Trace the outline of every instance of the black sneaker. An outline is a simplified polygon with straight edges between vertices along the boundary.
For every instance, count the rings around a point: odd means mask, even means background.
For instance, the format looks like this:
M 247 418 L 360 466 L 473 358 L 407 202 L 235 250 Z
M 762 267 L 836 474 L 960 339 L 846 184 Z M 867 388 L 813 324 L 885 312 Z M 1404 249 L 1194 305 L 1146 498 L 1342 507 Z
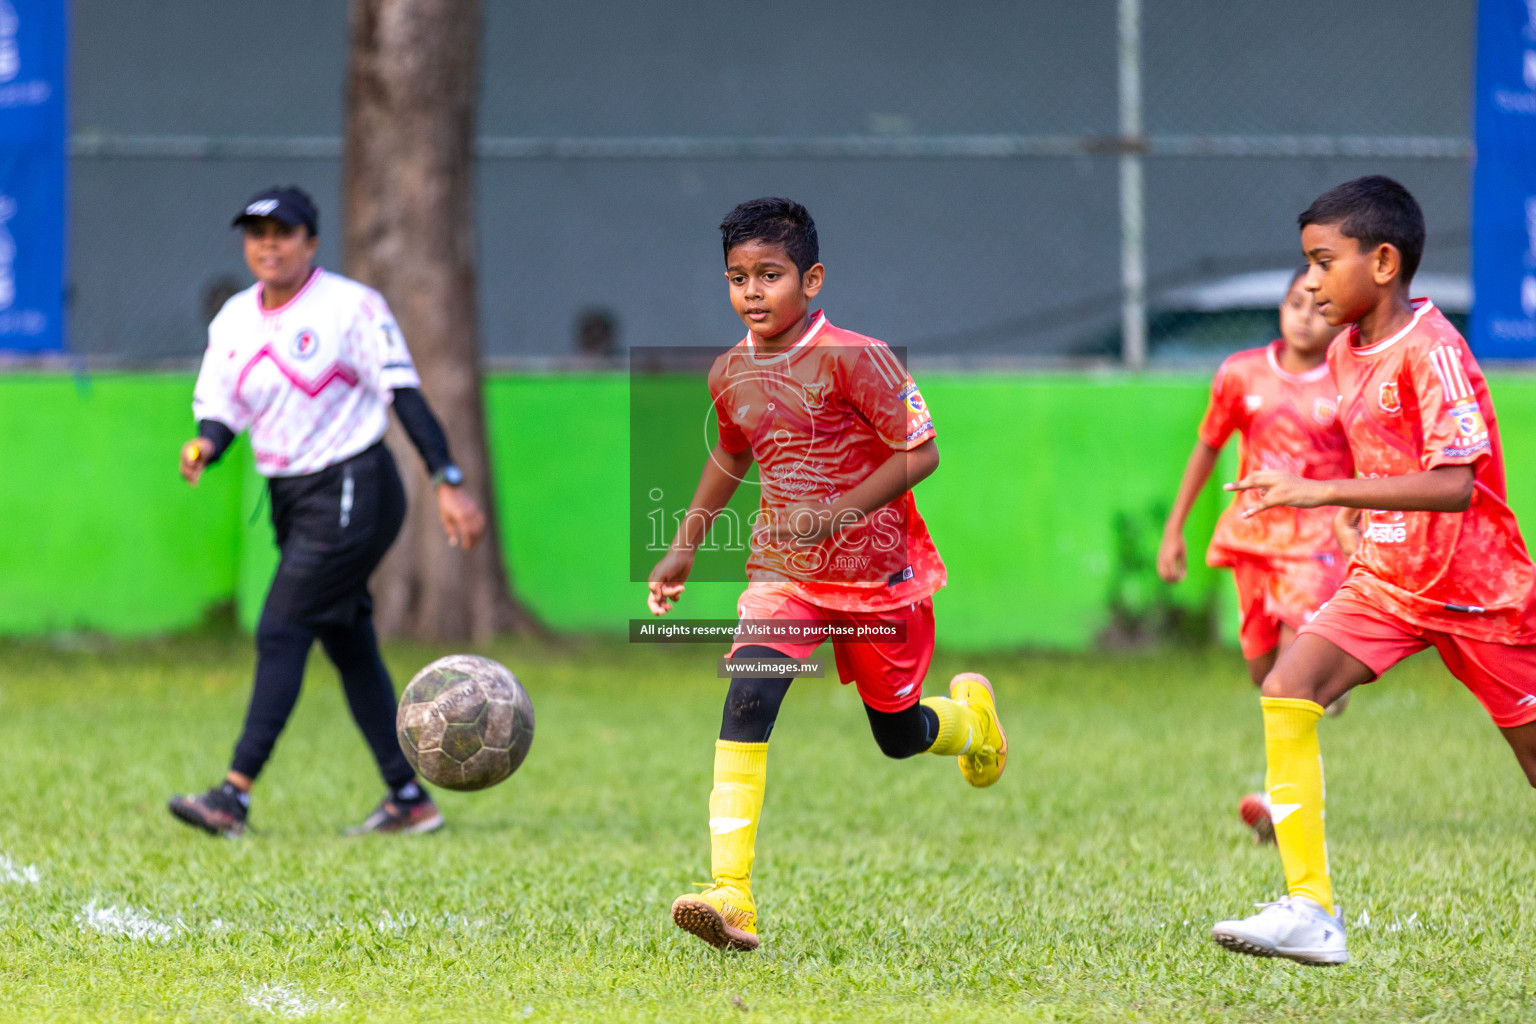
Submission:
M 424 796 L 420 799 L 409 803 L 399 802 L 387 796 L 370 815 L 359 825 L 346 830 L 346 835 L 357 836 L 372 833 L 416 834 L 433 831 L 442 827 L 445 821 L 431 798 Z
M 234 785 L 226 781 L 197 796 L 178 795 L 169 800 L 168 809 L 179 820 L 212 834 L 232 838 L 240 837 L 246 831 L 248 812 L 246 802 L 241 800 L 241 793 Z

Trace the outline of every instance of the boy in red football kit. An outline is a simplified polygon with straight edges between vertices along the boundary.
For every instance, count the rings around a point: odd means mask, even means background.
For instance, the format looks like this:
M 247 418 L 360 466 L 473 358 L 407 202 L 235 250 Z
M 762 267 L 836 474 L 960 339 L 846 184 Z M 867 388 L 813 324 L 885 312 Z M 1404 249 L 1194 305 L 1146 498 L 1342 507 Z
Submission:
M 991 786 L 1004 770 L 1008 750 L 989 682 L 979 674 L 963 673 L 951 680 L 949 697 L 920 698 L 935 638 L 931 595 L 945 584 L 944 569 L 910 491 L 939 464 L 933 423 L 915 383 L 884 343 L 834 327 L 809 306 L 824 282 L 815 226 L 803 205 L 768 197 L 739 205 L 721 225 L 731 302 L 750 333 L 715 361 L 708 379 L 720 433 L 671 548 L 650 575 L 649 608 L 665 615 L 682 593 L 700 542 L 754 461 L 758 462 L 762 493 L 731 662 L 774 665 L 808 656 L 835 629 L 838 637 L 858 628 L 890 639 L 832 639 L 839 677 L 855 683 L 882 752 L 898 759 L 925 752 L 957 757 L 963 777 L 974 786 Z M 788 675 L 732 678 L 726 698 L 709 803 L 713 884 L 704 892 L 676 899 L 671 914 L 676 925 L 721 949 L 752 950 L 759 946 L 751 881 L 756 829 L 765 787 L 768 739 L 790 683 Z
M 1326 349 L 1339 329 L 1327 323 L 1302 285 L 1305 267 L 1293 276 L 1279 310 L 1281 337 L 1263 347 L 1237 352 L 1223 362 L 1212 381 L 1211 398 L 1166 524 L 1158 555 L 1157 569 L 1164 582 L 1177 583 L 1186 576 L 1185 522 L 1231 433 L 1239 433 L 1239 478 L 1259 468 L 1282 470 L 1313 479 L 1345 478 L 1353 473 L 1348 446 L 1337 420 L 1337 391 L 1326 363 Z M 1220 517 L 1207 553 L 1207 564 L 1232 569 L 1241 613 L 1240 645 L 1254 684 L 1259 686 L 1300 627 L 1331 597 L 1343 578 L 1346 559 L 1334 536 L 1334 509 L 1274 509 L 1246 519 L 1242 513 L 1256 503 L 1255 495 L 1241 491 Z M 1261 840 L 1272 841 L 1270 821 L 1262 796 L 1244 798 L 1241 814 Z M 1342 712 L 1344 697 L 1328 713 Z
M 1234 431 L 1240 435 L 1239 477 L 1258 469 L 1278 469 L 1313 479 L 1331 479 L 1353 475 L 1348 445 L 1337 422 L 1337 391 L 1326 363 L 1326 349 L 1338 329 L 1327 324 L 1302 284 L 1304 269 L 1295 275 L 1280 309 L 1281 337 L 1265 346 L 1232 354 L 1219 368 L 1212 382 L 1211 398 L 1164 531 L 1158 555 L 1158 574 L 1169 584 L 1183 580 L 1186 570 L 1184 522 L 1215 466 L 1220 450 Z M 1241 492 L 1220 518 L 1206 557 L 1209 565 L 1232 568 L 1242 614 L 1240 644 L 1255 686 L 1260 684 L 1295 632 L 1331 595 L 1343 578 L 1343 557 L 1333 533 L 1333 509 L 1275 509 L 1253 518 L 1242 515 L 1257 499 Z
M 1313 508 L 1330 505 L 1364 510 L 1360 543 L 1343 586 L 1280 658 L 1262 684 L 1269 794 L 1289 895 L 1245 919 L 1217 923 L 1214 940 L 1237 952 L 1327 965 L 1347 962 L 1343 917 L 1334 905 L 1324 833 L 1324 783 L 1316 726 L 1324 706 L 1415 652 L 1434 646 L 1449 670 L 1481 701 L 1512 747 L 1531 784 L 1536 780 L 1536 573 L 1506 499 L 1501 441 L 1486 381 L 1461 335 L 1427 299 L 1409 299 L 1409 285 L 1423 253 L 1424 227 L 1420 207 L 1404 187 L 1388 178 L 1370 175 L 1341 185 L 1320 196 L 1298 220 L 1309 267 L 1305 282 L 1329 324 L 1352 325 L 1329 347 L 1328 358 L 1340 391 L 1340 416 L 1359 476 L 1320 482 L 1269 468 L 1250 473 L 1228 488 L 1256 492 L 1248 517 L 1274 507 Z

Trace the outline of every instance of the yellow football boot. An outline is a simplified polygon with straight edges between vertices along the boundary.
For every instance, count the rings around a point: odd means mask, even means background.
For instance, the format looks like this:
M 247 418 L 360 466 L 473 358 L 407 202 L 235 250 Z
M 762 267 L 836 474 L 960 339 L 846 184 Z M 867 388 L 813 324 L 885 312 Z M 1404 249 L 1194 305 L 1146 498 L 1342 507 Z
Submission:
M 756 932 L 755 904 L 748 885 L 720 878 L 702 893 L 679 897 L 672 905 L 671 912 L 674 924 L 720 950 L 755 951 L 761 944 Z
M 1007 758 L 1007 740 L 998 715 L 993 687 L 981 674 L 965 672 L 955 675 L 950 683 L 950 696 L 956 703 L 967 706 L 978 714 L 983 721 L 981 736 L 973 739 L 970 749 L 957 757 L 961 773 L 969 784 L 976 787 L 987 787 L 997 782 L 1004 770 Z

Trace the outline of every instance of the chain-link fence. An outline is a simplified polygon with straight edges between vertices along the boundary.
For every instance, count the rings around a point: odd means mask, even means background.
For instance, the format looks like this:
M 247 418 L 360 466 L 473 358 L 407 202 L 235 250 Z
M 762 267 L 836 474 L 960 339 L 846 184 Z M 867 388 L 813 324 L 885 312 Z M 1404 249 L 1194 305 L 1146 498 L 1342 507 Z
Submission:
M 1418 194 L 1430 222 L 1422 288 L 1454 314 L 1467 310 L 1468 176 L 1474 5 L 1419 0 L 1340 5 L 1314 0 L 1278 5 L 1193 0 L 927 4 L 919 0 L 784 5 L 766 22 L 699 0 L 657 6 L 590 0 L 545 6 L 487 2 L 479 170 L 482 347 L 492 365 L 603 357 L 636 345 L 727 344 L 741 334 L 725 300 L 715 224 L 740 199 L 779 193 L 804 201 L 818 221 L 829 277 L 823 296 L 832 321 L 904 346 L 919 363 L 945 358 L 973 365 L 1081 357 L 1203 361 L 1275 335 L 1274 307 L 1299 256 L 1294 217 L 1319 191 L 1359 173 L 1391 173 Z M 195 360 L 212 310 L 247 278 L 227 221 L 247 194 L 278 181 L 305 184 L 323 206 L 321 262 L 339 268 L 338 226 L 347 5 L 289 0 L 231 7 L 183 0 L 157 5 L 153 18 L 106 0 L 75 0 L 69 345 L 92 360 L 136 365 Z M 284 24 L 283 33 L 251 33 L 256 23 Z

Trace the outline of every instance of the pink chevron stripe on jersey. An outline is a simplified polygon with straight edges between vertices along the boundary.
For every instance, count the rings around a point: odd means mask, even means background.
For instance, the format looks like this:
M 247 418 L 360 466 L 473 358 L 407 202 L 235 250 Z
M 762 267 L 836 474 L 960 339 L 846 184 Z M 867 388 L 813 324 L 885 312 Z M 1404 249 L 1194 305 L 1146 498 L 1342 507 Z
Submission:
M 355 387 L 359 381 L 357 374 L 350 368 L 340 363 L 334 363 L 314 381 L 306 380 L 281 360 L 270 344 L 265 344 L 251 358 L 239 374 L 234 393 L 239 394 L 248 375 L 263 358 L 269 359 L 290 383 L 310 398 L 316 397 L 334 381 L 340 381 L 349 387 Z

